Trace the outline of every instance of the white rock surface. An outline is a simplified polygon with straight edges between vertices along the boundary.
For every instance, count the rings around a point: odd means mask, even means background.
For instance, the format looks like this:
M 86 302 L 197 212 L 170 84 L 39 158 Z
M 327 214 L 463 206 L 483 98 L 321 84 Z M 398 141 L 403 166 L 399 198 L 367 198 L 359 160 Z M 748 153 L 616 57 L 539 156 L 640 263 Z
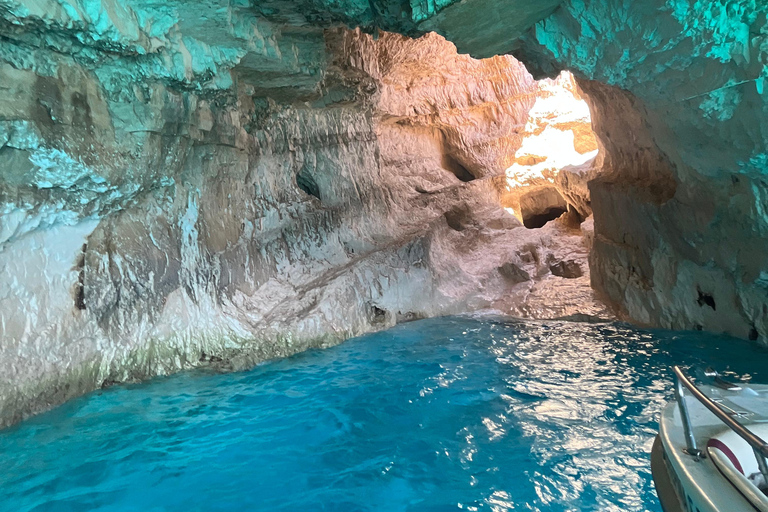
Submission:
M 246 368 L 262 360 L 332 343 L 413 318 L 488 309 L 541 318 L 608 312 L 591 296 L 583 233 L 561 221 L 530 231 L 503 208 L 507 169 L 517 149 L 539 86 L 511 56 L 478 61 L 457 54 L 454 46 L 434 34 L 415 41 L 384 33 L 378 40 L 359 32 L 287 26 L 255 17 L 250 9 L 203 2 L 193 17 L 178 2 L 155 10 L 140 2 L 99 4 L 39 2 L 25 6 L 4 0 L 2 32 L 9 38 L 0 51 L 0 227 L 0 338 L 0 424 L 6 424 L 94 388 L 205 365 L 223 369 Z
M 678 329 L 702 329 L 765 341 L 768 335 L 768 217 L 765 213 L 766 177 L 768 170 L 768 101 L 764 85 L 768 70 L 768 6 L 761 2 L 725 2 L 591 0 L 565 2 L 557 12 L 534 27 L 523 50 L 527 62 L 548 73 L 565 66 L 576 74 L 592 108 L 593 124 L 601 144 L 601 175 L 589 184 L 595 219 L 595 248 L 591 257 L 593 284 L 628 318 L 640 323 Z

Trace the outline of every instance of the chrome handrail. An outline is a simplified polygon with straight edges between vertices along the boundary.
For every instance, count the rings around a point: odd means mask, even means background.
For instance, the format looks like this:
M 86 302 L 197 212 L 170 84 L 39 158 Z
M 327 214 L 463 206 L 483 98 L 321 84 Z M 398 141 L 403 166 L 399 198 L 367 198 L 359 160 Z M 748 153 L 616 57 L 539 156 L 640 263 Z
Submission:
M 701 456 L 701 452 L 698 448 L 693 432 L 687 406 L 684 399 L 683 382 L 687 379 L 676 365 L 673 369 L 676 375 L 674 391 L 682 421 L 684 433 L 686 440 L 686 453 L 697 458 Z M 695 388 L 692 383 L 689 384 Z
M 768 483 L 768 466 L 765 460 L 768 455 L 768 443 L 752 432 L 726 412 L 722 407 L 708 397 L 700 390 L 693 383 L 677 365 L 672 368 L 676 377 L 675 394 L 681 414 L 686 441 L 686 452 L 696 457 L 701 457 L 701 452 L 697 447 L 692 431 L 692 426 L 683 394 L 683 386 L 689 390 L 694 397 L 721 421 L 751 446 L 755 454 L 760 471 Z

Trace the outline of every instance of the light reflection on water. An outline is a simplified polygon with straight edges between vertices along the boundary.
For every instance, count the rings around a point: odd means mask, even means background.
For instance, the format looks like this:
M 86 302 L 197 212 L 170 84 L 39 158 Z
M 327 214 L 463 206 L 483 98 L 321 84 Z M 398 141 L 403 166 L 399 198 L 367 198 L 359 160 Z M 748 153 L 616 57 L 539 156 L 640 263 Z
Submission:
M 192 372 L 133 386 L 120 386 L 84 397 L 0 434 L 0 511 L 159 511 L 278 510 L 379 511 L 518 510 L 541 511 L 660 511 L 650 478 L 649 455 L 661 407 L 671 395 L 670 364 L 708 364 L 758 378 L 768 351 L 748 343 L 699 333 L 647 332 L 616 324 L 526 323 L 499 319 L 462 317 L 421 321 L 351 341 L 331 349 L 306 353 L 241 373 L 222 375 Z

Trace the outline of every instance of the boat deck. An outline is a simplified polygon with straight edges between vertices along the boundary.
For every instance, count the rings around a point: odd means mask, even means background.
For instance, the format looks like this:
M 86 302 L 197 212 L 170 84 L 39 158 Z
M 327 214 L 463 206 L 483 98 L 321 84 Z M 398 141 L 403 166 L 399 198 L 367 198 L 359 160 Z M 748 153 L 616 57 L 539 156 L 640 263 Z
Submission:
M 707 441 L 731 431 L 721 420 L 694 397 L 686 394 L 685 398 L 693 434 L 699 449 L 703 452 L 701 457 L 695 457 L 686 453 L 687 444 L 680 412 L 677 402 L 672 402 L 665 407 L 661 415 L 659 440 L 664 452 L 657 454 L 652 461 L 657 490 L 665 512 L 675 512 L 679 510 L 687 510 L 691 512 L 733 512 L 767 510 L 752 503 L 723 474 L 711 457 L 707 456 Z M 762 435 L 768 431 L 768 385 L 755 385 L 736 390 L 727 390 L 712 386 L 701 386 L 700 390 L 746 427 Z M 677 503 L 670 497 L 669 488 L 676 490 Z

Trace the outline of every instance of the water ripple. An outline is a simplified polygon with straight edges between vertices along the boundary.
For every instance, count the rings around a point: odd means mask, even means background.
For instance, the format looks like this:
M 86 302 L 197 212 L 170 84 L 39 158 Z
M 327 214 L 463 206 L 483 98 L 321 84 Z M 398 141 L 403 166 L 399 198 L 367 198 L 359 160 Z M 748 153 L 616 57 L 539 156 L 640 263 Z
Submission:
M 229 511 L 240 510 L 307 511 L 660 511 L 650 477 L 649 454 L 661 408 L 671 395 L 670 364 L 714 365 L 735 375 L 759 377 L 767 351 L 744 342 L 704 334 L 644 331 L 617 324 L 598 325 L 460 317 L 421 321 L 351 341 L 332 349 L 311 352 L 260 366 L 248 372 L 223 375 L 194 372 L 94 393 L 0 433 L 0 511 Z

